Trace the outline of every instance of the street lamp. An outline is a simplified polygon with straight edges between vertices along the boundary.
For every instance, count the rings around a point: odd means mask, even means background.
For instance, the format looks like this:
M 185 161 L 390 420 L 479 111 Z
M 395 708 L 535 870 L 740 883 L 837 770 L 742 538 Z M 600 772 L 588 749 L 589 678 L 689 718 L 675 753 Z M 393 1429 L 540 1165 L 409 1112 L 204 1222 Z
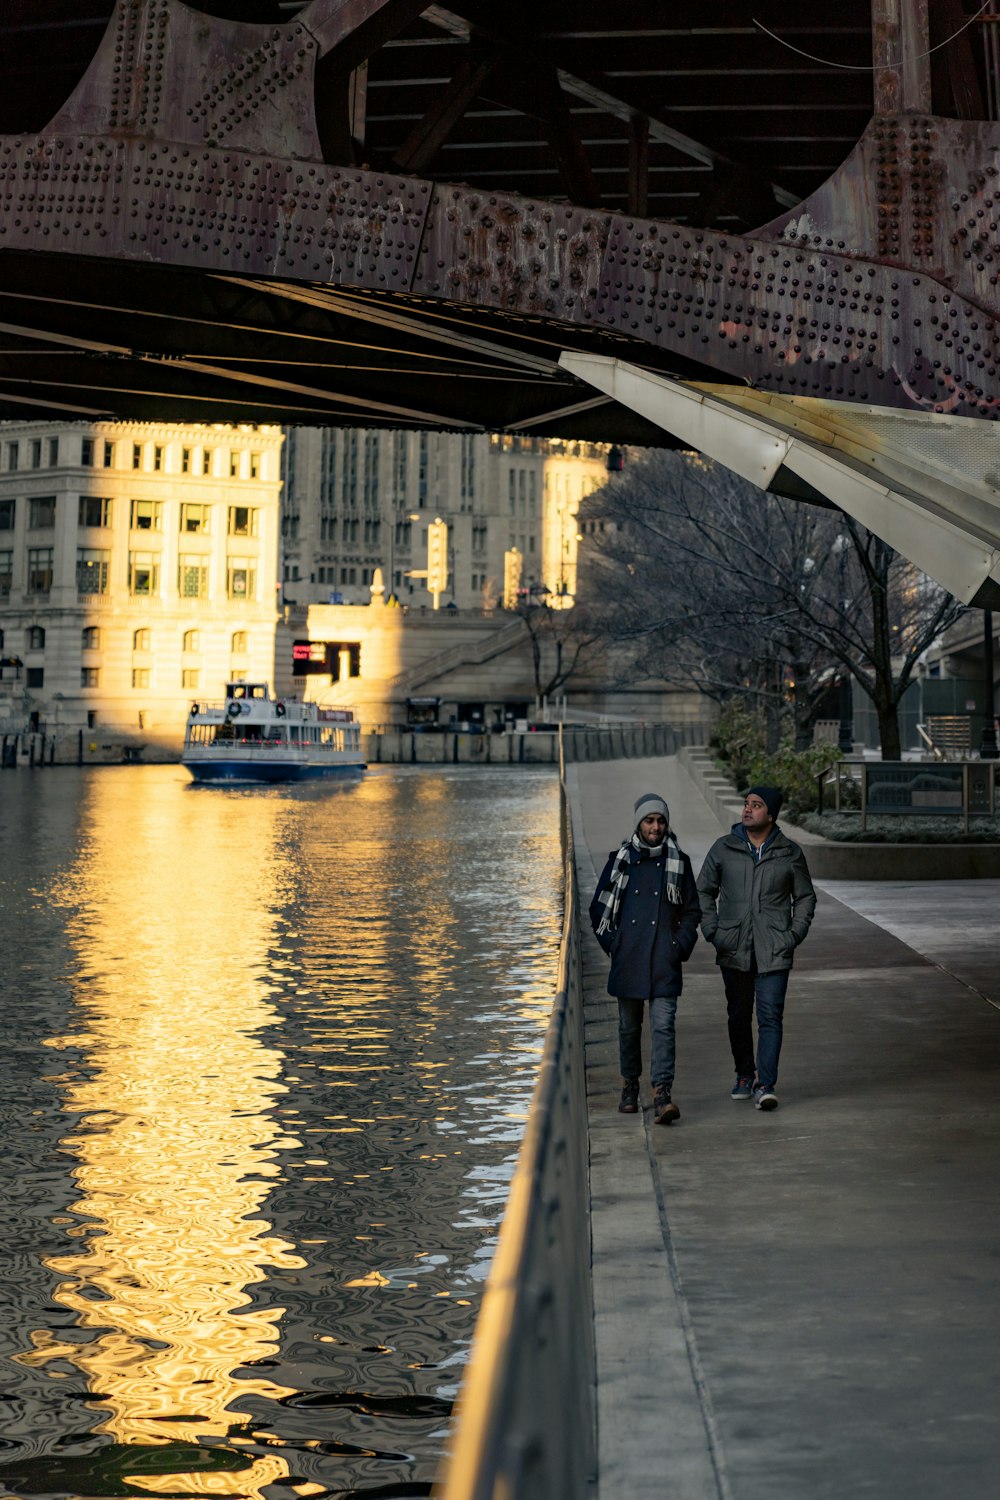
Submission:
M 395 595 L 396 584 L 395 579 L 395 554 L 396 544 L 395 535 L 397 527 L 402 524 L 402 517 L 392 512 L 389 521 L 389 596 Z M 420 512 L 410 512 L 405 515 L 406 522 L 410 523 L 421 520 Z

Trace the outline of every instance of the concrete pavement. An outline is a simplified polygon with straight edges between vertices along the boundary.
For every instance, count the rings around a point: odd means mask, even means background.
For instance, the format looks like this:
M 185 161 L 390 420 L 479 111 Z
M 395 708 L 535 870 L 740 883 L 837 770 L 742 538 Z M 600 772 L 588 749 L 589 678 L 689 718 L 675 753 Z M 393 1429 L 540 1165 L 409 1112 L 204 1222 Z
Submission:
M 678 1018 L 677 1124 L 667 1129 L 651 1124 L 647 1076 L 640 1117 L 617 1115 L 616 1006 L 604 990 L 607 962 L 588 929 L 584 933 L 601 1500 L 772 1500 L 829 1500 L 849 1494 L 888 1500 L 994 1500 L 1000 1491 L 1000 1165 L 1000 969 L 997 930 L 1000 882 L 821 884 L 816 921 L 798 957 L 789 990 L 777 1112 L 766 1115 L 728 1097 L 732 1077 L 721 985 L 709 946 L 701 942 L 687 969 Z M 582 764 L 568 769 L 583 907 L 603 860 L 627 830 L 634 797 L 647 789 L 665 794 L 681 844 L 698 864 L 720 827 L 685 770 L 673 759 Z

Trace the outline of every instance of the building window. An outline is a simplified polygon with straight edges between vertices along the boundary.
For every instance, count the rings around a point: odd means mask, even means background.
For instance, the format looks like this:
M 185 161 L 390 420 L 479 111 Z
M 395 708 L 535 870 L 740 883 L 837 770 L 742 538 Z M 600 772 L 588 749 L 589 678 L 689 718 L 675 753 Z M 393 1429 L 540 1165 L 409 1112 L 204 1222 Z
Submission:
M 79 496 L 79 527 L 106 528 L 112 525 L 112 499 L 93 496 Z
M 15 526 L 16 510 L 16 501 L 12 499 L 0 500 L 0 531 L 13 531 Z
M 137 443 L 133 443 L 132 452 L 132 468 L 139 471 L 142 467 L 143 457 L 143 449 L 141 444 Z
M 239 478 L 240 456 L 237 451 L 230 451 L 229 474 L 231 478 Z
M 45 650 L 46 633 L 44 628 L 40 626 L 33 626 L 28 629 L 27 634 L 28 649 L 33 651 L 38 650 Z
M 31 593 L 47 593 L 51 590 L 53 575 L 53 547 L 28 548 L 28 568 L 27 591 Z
M 80 684 L 81 688 L 98 688 L 100 684 L 100 668 L 95 666 L 83 666 L 80 670 Z
M 59 457 L 59 437 L 50 437 L 48 440 L 48 463 L 49 467 L 58 465 Z
M 234 655 L 241 655 L 246 653 L 248 640 L 247 633 L 243 631 L 233 633 L 231 641 L 231 653 Z
M 129 552 L 129 594 L 136 596 L 153 596 L 159 592 L 159 553 Z
M 37 469 L 41 467 L 42 453 L 42 443 L 41 439 L 32 439 L 30 445 L 30 468 Z
M 206 504 L 190 503 L 184 503 L 181 507 L 180 529 L 182 533 L 196 533 L 207 534 L 209 530 L 210 506 Z
M 7 445 L 7 467 L 8 471 L 16 471 L 19 466 L 19 441 L 10 441 Z
M 164 466 L 164 447 L 159 445 L 154 445 L 153 452 L 153 467 L 154 471 L 159 472 L 163 470 Z
M 199 651 L 201 646 L 200 635 L 197 630 L 191 630 L 184 633 L 183 637 L 182 646 L 183 651 L 187 653 L 194 653 Z
M 188 447 L 182 447 L 181 454 L 181 472 L 186 474 L 191 472 L 192 450 Z
M 29 502 L 29 529 L 51 529 L 55 523 L 56 497 L 52 496 L 32 497 Z
M 93 466 L 94 460 L 95 446 L 93 438 L 81 438 L 81 465 L 88 467 Z
M 242 506 L 230 506 L 228 514 L 228 534 L 235 536 L 257 536 L 257 508 Z
M 109 468 L 114 466 L 115 448 L 114 442 L 110 441 L 105 441 L 103 445 L 103 466 Z
M 200 673 L 199 669 L 186 668 L 182 670 L 182 688 L 191 691 L 197 691 L 200 683 Z
M 252 599 L 256 597 L 256 567 L 254 559 L 240 558 L 229 558 L 227 564 L 227 593 L 230 599 Z
M 136 630 L 133 634 L 133 641 L 132 646 L 134 652 L 146 652 L 150 651 L 151 637 L 150 629 L 145 627 Z
M 3 549 L 0 553 L 0 597 L 8 597 L 11 591 L 12 581 L 13 551 Z
M 83 628 L 81 635 L 81 646 L 83 650 L 96 650 L 100 649 L 101 643 L 101 635 L 100 628 L 95 626 L 89 626 Z
M 258 453 L 251 452 L 249 458 L 249 475 L 251 479 L 257 479 L 261 477 L 261 455 Z
M 30 688 L 41 689 L 44 685 L 44 668 L 40 667 L 28 667 L 26 670 L 26 686 Z
M 131 684 L 134 689 L 148 689 L 150 686 L 150 668 L 133 668 L 131 674 Z
M 81 548 L 77 550 L 76 580 L 78 593 L 89 595 L 104 595 L 108 592 L 110 568 L 110 552 L 105 550 L 85 549 Z
M 179 559 L 178 580 L 178 592 L 181 598 L 190 599 L 207 598 L 209 577 L 208 558 L 200 555 L 181 555 Z
M 201 471 L 203 475 L 211 475 L 213 470 L 213 450 L 205 448 L 202 453 L 202 467 Z
M 161 513 L 162 507 L 160 502 L 147 500 L 132 500 L 130 524 L 133 530 L 160 530 Z

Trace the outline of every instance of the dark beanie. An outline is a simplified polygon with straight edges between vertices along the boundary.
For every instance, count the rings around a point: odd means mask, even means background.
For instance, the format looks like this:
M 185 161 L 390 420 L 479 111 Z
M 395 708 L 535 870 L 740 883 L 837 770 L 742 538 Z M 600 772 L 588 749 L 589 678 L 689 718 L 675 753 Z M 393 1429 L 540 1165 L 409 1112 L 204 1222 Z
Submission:
M 773 821 L 777 820 L 783 801 L 783 794 L 781 790 L 773 786 L 757 785 L 748 789 L 744 796 L 757 795 L 766 805 L 769 815 Z

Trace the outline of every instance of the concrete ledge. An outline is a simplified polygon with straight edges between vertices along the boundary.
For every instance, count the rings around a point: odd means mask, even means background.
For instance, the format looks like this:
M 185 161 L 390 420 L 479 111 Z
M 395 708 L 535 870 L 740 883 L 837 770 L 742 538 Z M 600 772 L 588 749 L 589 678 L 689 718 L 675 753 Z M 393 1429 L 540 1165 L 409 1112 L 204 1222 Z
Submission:
M 969 844 L 851 843 L 824 839 L 788 823 L 782 827 L 806 852 L 811 874 L 817 878 L 859 881 L 1000 879 L 1000 844 Z
M 858 881 L 1000 879 L 1000 844 L 927 844 L 860 842 L 852 843 L 827 839 L 783 821 L 782 828 L 805 849 L 813 878 Z M 723 827 L 728 829 L 741 815 L 742 802 L 731 783 L 720 773 L 706 747 L 683 747 L 679 752 L 680 759 Z

